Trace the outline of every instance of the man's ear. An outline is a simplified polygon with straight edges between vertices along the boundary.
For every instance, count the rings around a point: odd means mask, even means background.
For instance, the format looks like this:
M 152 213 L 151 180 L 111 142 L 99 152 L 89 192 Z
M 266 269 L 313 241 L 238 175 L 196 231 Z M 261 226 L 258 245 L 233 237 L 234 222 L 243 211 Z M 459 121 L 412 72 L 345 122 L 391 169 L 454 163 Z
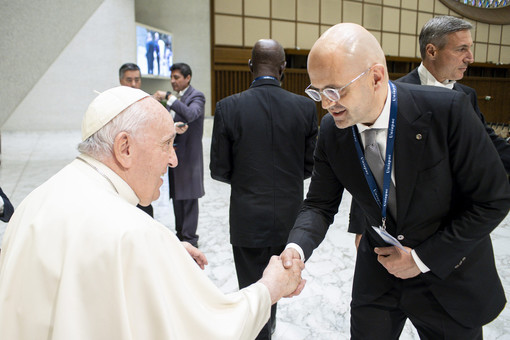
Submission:
M 284 61 L 280 66 L 279 71 L 280 75 L 280 79 L 282 82 L 284 75 L 284 71 L 286 67 L 286 61 Z
M 437 51 L 438 51 L 436 47 L 432 44 L 430 43 L 428 44 L 427 44 L 425 49 L 426 55 L 427 56 L 432 59 L 435 59 Z
M 373 70 L 373 76 L 374 86 L 380 86 L 384 80 L 385 72 L 385 70 L 384 66 L 380 64 L 375 64 L 377 65 L 372 66 Z
M 131 137 L 127 132 L 123 131 L 118 134 L 115 138 L 113 146 L 113 152 L 115 160 L 124 168 L 130 168 L 133 162 L 132 147 L 132 143 L 133 139 Z

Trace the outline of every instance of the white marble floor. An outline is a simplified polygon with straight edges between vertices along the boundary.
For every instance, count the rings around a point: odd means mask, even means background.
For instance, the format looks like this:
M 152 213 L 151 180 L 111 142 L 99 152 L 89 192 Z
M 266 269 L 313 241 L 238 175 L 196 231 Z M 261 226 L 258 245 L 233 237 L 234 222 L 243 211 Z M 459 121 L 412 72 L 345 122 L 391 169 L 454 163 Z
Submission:
M 290 299 L 284 299 L 279 303 L 277 328 L 273 340 L 298 340 L 305 339 L 324 340 L 349 339 L 349 305 L 355 255 L 353 236 L 346 232 L 350 199 L 350 195 L 346 194 L 334 223 L 324 241 L 307 263 L 303 276 L 308 280 L 306 288 L 300 296 Z M 0 167 L 0 185 L 9 196 L 16 207 L 26 195 L 72 160 L 77 154 L 76 147 L 80 137 L 80 131 L 63 132 L 23 133 L 3 132 L 1 136 L 2 160 Z M 205 181 L 206 194 L 200 201 L 200 212 L 198 232 L 200 236 L 199 245 L 208 258 L 210 264 L 204 272 L 224 293 L 238 290 L 228 232 L 228 209 L 230 190 L 229 186 L 211 179 L 208 172 L 211 119 L 207 119 L 204 139 Z M 492 234 L 494 243 L 496 260 L 500 274 L 507 292 L 510 292 L 510 216 Z M 484 328 L 485 339 L 510 340 L 510 307 L 507 306 L 498 318 Z M 164 184 L 160 198 L 155 204 L 155 218 L 173 230 L 174 226 L 172 209 L 168 199 L 168 188 Z M 419 339 L 416 332 L 408 323 L 400 339 Z M 5 224 L 0 224 L 0 241 L 3 235 Z

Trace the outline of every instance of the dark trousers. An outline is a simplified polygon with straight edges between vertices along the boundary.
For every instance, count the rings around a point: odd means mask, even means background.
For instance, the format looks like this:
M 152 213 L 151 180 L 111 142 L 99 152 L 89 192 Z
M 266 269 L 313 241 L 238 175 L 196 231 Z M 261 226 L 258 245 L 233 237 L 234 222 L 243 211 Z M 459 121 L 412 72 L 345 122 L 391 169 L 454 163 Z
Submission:
M 175 220 L 176 236 L 182 241 L 187 241 L 197 248 L 199 236 L 196 233 L 197 229 L 198 221 L 199 210 L 198 199 L 182 200 L 177 200 L 173 199 L 173 205 Z
M 280 255 L 284 249 L 285 245 L 277 246 L 261 248 L 249 248 L 233 246 L 233 253 L 237 276 L 240 290 L 258 281 L 262 276 L 264 270 L 269 262 L 272 255 Z M 256 338 L 256 340 L 271 340 L 271 324 L 276 322 L 276 303 L 271 308 L 271 316 L 269 320 Z
M 482 328 L 466 328 L 453 319 L 441 306 L 420 278 L 414 278 L 405 280 L 399 280 L 391 290 L 370 303 L 358 304 L 354 299 L 351 303 L 351 340 L 369 340 L 373 339 L 382 340 L 398 340 L 407 318 L 412 322 L 422 340 L 436 340 L 440 339 L 451 340 L 460 340 L 464 339 L 477 340 L 483 339 Z
M 153 212 L 153 208 L 151 204 L 145 207 L 146 206 L 142 206 L 139 204 L 136 206 L 143 211 L 145 212 L 152 217 L 154 217 Z

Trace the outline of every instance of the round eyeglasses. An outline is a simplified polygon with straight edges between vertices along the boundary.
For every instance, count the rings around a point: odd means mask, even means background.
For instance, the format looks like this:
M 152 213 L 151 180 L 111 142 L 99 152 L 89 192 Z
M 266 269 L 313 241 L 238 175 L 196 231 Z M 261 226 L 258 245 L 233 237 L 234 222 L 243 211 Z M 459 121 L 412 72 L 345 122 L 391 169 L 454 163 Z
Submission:
M 373 67 L 371 67 L 366 70 L 353 79 L 345 85 L 339 88 L 326 88 L 323 90 L 316 89 L 311 87 L 311 83 L 305 90 L 305 94 L 306 92 L 310 98 L 317 102 L 321 102 L 321 95 L 323 95 L 330 101 L 335 102 L 339 101 L 341 97 L 340 92 L 356 81 L 369 71 Z

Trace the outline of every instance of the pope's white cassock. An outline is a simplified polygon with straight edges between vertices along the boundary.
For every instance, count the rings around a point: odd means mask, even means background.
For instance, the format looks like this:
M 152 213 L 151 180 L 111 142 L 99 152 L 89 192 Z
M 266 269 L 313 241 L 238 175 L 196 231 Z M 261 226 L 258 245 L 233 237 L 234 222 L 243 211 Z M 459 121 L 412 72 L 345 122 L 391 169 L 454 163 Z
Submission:
M 253 339 L 269 318 L 271 299 L 268 289 L 259 282 L 238 292 L 225 295 L 208 279 L 177 239 L 167 228 L 136 207 L 138 198 L 128 184 L 106 166 L 90 157 L 81 154 L 82 160 L 76 159 L 28 196 L 17 209 L 7 228 L 0 257 L 0 340 L 26 340 L 53 339 L 57 340 L 182 339 Z

